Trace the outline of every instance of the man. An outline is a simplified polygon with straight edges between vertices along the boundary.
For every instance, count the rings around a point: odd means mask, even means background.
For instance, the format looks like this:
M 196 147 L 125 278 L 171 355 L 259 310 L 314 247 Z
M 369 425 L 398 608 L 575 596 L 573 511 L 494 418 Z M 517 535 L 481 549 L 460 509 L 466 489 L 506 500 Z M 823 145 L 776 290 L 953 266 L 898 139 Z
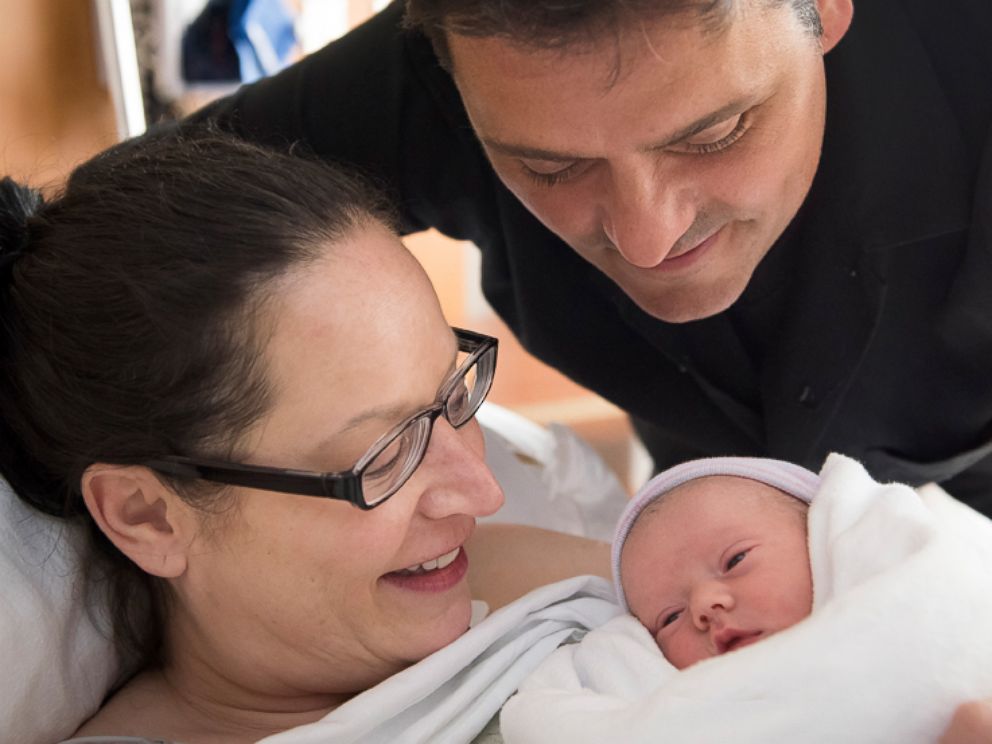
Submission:
M 404 231 L 435 228 L 478 245 L 483 255 L 483 291 L 529 351 L 630 412 L 659 469 L 691 457 L 715 454 L 768 455 L 816 469 L 830 450 L 860 458 L 876 478 L 918 483 L 934 480 L 987 513 L 992 513 L 992 150 L 987 146 L 992 109 L 992 5 L 985 0 L 870 0 L 854 10 L 847 0 L 407 0 L 274 78 L 249 87 L 202 113 L 245 135 L 276 143 L 301 141 L 321 157 L 356 163 L 389 186 L 400 205 Z

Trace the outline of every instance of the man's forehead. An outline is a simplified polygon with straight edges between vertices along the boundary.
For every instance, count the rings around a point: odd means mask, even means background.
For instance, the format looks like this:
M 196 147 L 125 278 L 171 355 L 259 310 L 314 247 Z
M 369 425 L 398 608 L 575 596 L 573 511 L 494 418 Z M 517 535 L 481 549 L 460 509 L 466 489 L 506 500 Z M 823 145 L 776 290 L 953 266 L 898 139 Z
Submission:
M 580 52 L 601 44 L 615 46 L 618 38 L 637 32 L 646 25 L 662 21 L 669 28 L 696 28 L 707 34 L 717 34 L 725 27 L 739 7 L 755 3 L 766 5 L 784 2 L 788 0 L 574 0 L 568 4 L 553 0 L 512 0 L 496 3 L 468 0 L 449 9 L 441 24 L 448 39 L 459 36 L 470 38 L 502 38 L 524 49 L 553 51 Z M 418 0 L 411 0 L 410 5 L 421 4 Z
M 672 62 L 679 59 L 679 47 L 701 48 L 717 41 L 733 24 L 734 14 L 730 12 L 702 15 L 698 12 L 684 9 L 676 12 L 633 17 L 616 24 L 601 24 L 549 39 L 535 35 L 533 39 L 506 34 L 488 35 L 466 35 L 450 32 L 446 34 L 455 79 L 464 81 L 472 72 L 463 68 L 469 59 L 477 55 L 498 50 L 501 54 L 487 55 L 488 61 L 499 71 L 509 57 L 513 59 L 512 76 L 517 77 L 546 74 L 549 69 L 564 68 L 578 64 L 587 69 L 599 67 L 598 82 L 605 92 L 622 80 L 634 61 L 645 53 Z
M 769 92 L 771 67 L 763 57 L 768 53 L 752 47 L 745 35 L 735 33 L 703 43 L 698 32 L 662 32 L 630 40 L 619 78 L 612 80 L 612 59 L 601 58 L 592 53 L 532 52 L 496 39 L 458 39 L 453 51 L 456 55 L 455 79 L 475 130 L 483 142 L 593 157 L 622 142 L 625 148 L 651 149 L 720 111 L 728 117 L 740 112 L 732 109 L 735 102 L 755 103 Z

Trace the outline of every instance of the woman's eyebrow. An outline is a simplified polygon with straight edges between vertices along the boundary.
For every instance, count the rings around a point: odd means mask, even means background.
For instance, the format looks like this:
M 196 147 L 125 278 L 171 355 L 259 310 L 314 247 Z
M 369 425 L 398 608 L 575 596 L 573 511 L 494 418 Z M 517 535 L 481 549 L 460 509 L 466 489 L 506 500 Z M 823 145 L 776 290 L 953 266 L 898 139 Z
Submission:
M 348 419 L 338 431 L 336 435 L 345 434 L 359 427 L 363 424 L 371 420 L 390 421 L 395 421 L 407 416 L 411 409 L 408 405 L 400 404 L 386 405 L 376 406 L 365 410 Z
M 369 421 L 391 422 L 399 420 L 404 417 L 409 410 L 408 406 L 395 404 L 374 407 L 362 411 L 346 421 L 342 427 L 333 431 L 313 442 L 312 446 L 308 447 L 305 453 L 305 457 L 316 458 L 334 447 L 338 438 L 351 432 Z
M 370 420 L 385 421 L 397 421 L 423 408 L 415 408 L 403 403 L 396 403 L 376 406 L 366 409 L 347 420 L 334 436 L 345 434 L 359 427 Z M 457 356 L 448 367 L 438 388 L 438 392 L 455 372 Z

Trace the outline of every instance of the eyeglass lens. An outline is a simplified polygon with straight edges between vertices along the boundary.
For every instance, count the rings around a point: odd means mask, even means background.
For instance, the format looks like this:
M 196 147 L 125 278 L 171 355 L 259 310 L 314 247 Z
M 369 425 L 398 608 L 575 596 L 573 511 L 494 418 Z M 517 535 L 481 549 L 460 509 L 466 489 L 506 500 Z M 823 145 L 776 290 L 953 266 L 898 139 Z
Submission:
M 431 432 L 437 413 L 436 409 L 426 411 L 414 419 L 391 439 L 387 445 L 368 463 L 362 474 L 362 489 L 364 498 L 369 507 L 378 504 L 396 492 L 409 478 L 419 465 L 428 446 Z M 443 413 L 453 428 L 457 428 L 468 422 L 475 414 L 487 395 L 492 381 L 495 363 L 495 348 L 490 348 L 457 378 L 453 379 L 443 401 Z

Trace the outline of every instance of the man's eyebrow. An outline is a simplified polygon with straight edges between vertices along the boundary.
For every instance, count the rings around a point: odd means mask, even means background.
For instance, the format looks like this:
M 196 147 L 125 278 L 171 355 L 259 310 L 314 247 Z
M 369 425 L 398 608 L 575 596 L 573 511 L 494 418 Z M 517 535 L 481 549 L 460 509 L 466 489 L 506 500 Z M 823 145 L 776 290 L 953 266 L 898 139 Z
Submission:
M 661 149 L 681 142 L 711 127 L 745 111 L 754 105 L 753 98 L 749 98 L 735 100 L 715 111 L 702 117 L 666 138 L 662 141 L 641 149 L 647 151 Z
M 509 156 L 525 159 L 551 161 L 571 162 L 569 161 L 588 159 L 587 155 L 572 154 L 547 150 L 530 146 L 503 142 L 497 139 L 485 137 L 481 141 L 487 148 Z
M 644 152 L 661 149 L 681 142 L 721 122 L 750 108 L 754 105 L 752 97 L 735 100 L 717 110 L 698 119 L 660 141 L 640 148 Z M 486 147 L 505 155 L 526 159 L 567 162 L 589 159 L 588 155 L 555 151 L 521 144 L 504 142 L 496 138 L 482 137 L 481 140 Z

